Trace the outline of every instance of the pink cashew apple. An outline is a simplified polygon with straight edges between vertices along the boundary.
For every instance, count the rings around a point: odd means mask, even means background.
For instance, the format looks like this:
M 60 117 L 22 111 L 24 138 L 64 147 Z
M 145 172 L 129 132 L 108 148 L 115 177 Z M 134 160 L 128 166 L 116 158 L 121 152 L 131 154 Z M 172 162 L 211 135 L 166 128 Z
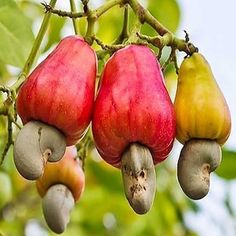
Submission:
M 127 198 L 131 205 L 137 213 L 142 214 L 146 213 L 151 207 L 154 197 L 156 181 L 154 165 L 165 160 L 171 150 L 175 136 L 175 119 L 173 106 L 164 84 L 163 76 L 158 62 L 153 52 L 147 46 L 130 45 L 118 51 L 110 58 L 105 67 L 102 75 L 100 88 L 95 103 L 92 125 L 94 140 L 98 151 L 104 160 L 115 167 L 121 168 L 122 172 L 125 192 Z
M 42 174 L 46 161 L 57 161 L 61 159 L 65 151 L 65 147 L 74 144 L 81 138 L 87 127 L 90 121 L 94 102 L 95 84 L 97 64 L 96 54 L 92 48 L 81 38 L 77 36 L 68 36 L 61 41 L 48 57 L 37 66 L 27 79 L 20 89 L 17 99 L 17 112 L 21 118 L 24 126 L 18 135 L 14 147 L 14 160 L 17 168 L 21 175 L 28 179 L 38 179 Z

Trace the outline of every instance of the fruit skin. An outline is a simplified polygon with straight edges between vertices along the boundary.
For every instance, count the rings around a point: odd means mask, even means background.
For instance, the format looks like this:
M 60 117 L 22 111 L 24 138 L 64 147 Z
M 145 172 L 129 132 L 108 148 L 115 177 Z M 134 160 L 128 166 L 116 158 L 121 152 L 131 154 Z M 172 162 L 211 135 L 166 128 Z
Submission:
M 81 138 L 90 121 L 93 108 L 94 101 L 95 81 L 96 77 L 97 61 L 95 53 L 91 47 L 81 38 L 77 36 L 69 36 L 64 38 L 48 57 L 35 68 L 21 88 L 17 100 L 17 111 L 21 118 L 23 123 L 24 124 L 32 120 L 37 120 L 53 126 L 60 130 L 66 137 L 67 146 L 74 144 Z
M 231 121 L 229 108 L 221 91 L 215 79 L 208 63 L 201 53 L 194 53 L 193 55 L 183 61 L 179 70 L 178 85 L 174 104 L 176 116 L 177 130 L 177 139 L 183 144 L 192 138 L 216 140 L 220 145 L 224 144 L 229 136 L 231 128 Z
M 79 199 L 81 195 L 84 190 L 85 182 L 85 178 L 84 173 L 78 161 L 74 159 L 76 157 L 77 153 L 75 146 L 71 146 L 66 148 L 66 151 L 63 157 L 60 161 L 53 163 L 48 162 L 45 168 L 44 173 L 36 182 L 36 186 L 39 194 L 43 198 L 49 188 L 53 185 L 58 184 L 63 184 L 69 188 L 72 193 L 75 200 L 75 202 Z
M 120 167 L 121 156 L 130 143 L 137 142 L 146 146 L 150 149 L 155 164 L 162 161 L 166 158 L 172 147 L 175 135 L 175 123 L 174 110 L 169 96 L 165 87 L 163 78 L 160 66 L 152 51 L 147 46 L 130 45 L 116 52 L 108 61 L 103 72 L 101 86 L 98 95 L 96 99 L 92 124 L 94 139 L 98 151 L 105 161 L 116 167 Z

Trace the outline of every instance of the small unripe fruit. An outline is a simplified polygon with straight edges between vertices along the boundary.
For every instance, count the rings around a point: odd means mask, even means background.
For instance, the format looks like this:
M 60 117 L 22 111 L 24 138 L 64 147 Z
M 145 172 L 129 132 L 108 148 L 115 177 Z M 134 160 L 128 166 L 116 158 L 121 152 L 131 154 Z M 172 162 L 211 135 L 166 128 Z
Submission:
M 73 146 L 67 148 L 65 154 L 61 160 L 55 163 L 47 163 L 44 173 L 37 181 L 36 184 L 38 192 L 43 199 L 43 210 L 45 219 L 50 229 L 57 233 L 61 233 L 65 230 L 68 223 L 70 219 L 70 211 L 73 209 L 74 205 L 79 199 L 84 189 L 85 183 L 85 177 L 83 171 L 79 162 L 75 158 L 77 154 L 76 148 Z

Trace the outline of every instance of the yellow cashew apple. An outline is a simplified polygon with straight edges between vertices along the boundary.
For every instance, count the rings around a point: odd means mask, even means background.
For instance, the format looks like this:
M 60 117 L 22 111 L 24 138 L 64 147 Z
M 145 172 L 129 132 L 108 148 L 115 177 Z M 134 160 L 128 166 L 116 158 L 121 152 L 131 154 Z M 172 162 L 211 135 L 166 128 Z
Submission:
M 193 199 L 198 199 L 202 198 L 208 193 L 210 183 L 209 174 L 219 166 L 221 161 L 221 150 L 220 146 L 225 143 L 229 136 L 231 128 L 231 120 L 229 108 L 223 95 L 215 79 L 209 64 L 201 53 L 194 53 L 189 57 L 184 59 L 180 67 L 178 81 L 177 90 L 174 105 L 176 115 L 177 131 L 177 138 L 184 146 L 180 154 L 177 171 L 178 179 L 181 186 L 186 195 Z

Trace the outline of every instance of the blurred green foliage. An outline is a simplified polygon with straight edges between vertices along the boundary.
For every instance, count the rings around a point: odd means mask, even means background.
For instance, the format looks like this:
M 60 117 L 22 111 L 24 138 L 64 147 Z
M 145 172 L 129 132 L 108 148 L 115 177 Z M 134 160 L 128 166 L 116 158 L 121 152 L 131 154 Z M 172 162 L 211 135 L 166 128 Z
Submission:
M 227 150 L 224 149 L 222 153 L 223 157 L 221 165 L 217 168 L 216 172 L 219 176 L 228 180 L 231 180 L 236 178 L 236 172 L 235 168 L 236 164 L 236 153 L 235 151 Z
M 157 177 L 157 191 L 154 204 L 150 212 L 143 216 L 136 215 L 128 204 L 123 191 L 121 174 L 119 170 L 109 166 L 98 158 L 98 154 L 93 150 L 86 160 L 85 172 L 86 176 L 86 186 L 84 194 L 72 212 L 71 221 L 66 232 L 61 235 L 67 236 L 78 235 L 83 236 L 118 235 L 141 236 L 145 235 L 150 236 L 192 236 L 196 235 L 185 223 L 184 216 L 187 211 L 197 211 L 197 205 L 185 197 L 177 183 L 176 176 L 176 169 L 170 160 L 156 167 Z M 22 178 L 16 171 L 12 158 L 12 147 L 8 153 L 3 164 L 0 168 L 0 235 L 13 236 L 29 235 L 29 228 L 36 225 L 41 234 L 36 235 L 55 235 L 47 227 L 42 215 L 41 200 L 36 191 L 35 184 Z M 35 22 L 41 21 L 44 14 L 43 8 L 38 1 L 8 0 L 0 0 L 0 84 L 6 84 L 15 79 L 18 71 L 25 62 L 34 39 L 32 31 Z M 176 0 L 148 0 L 145 5 L 157 19 L 173 32 L 177 30 L 180 20 L 180 9 Z M 123 10 L 118 7 L 114 7 L 100 19 L 96 27 L 98 37 L 106 43 L 110 43 L 114 41 L 122 29 L 123 15 Z M 46 54 L 64 35 L 65 27 L 73 27 L 70 19 L 61 18 L 52 16 L 49 27 L 41 52 Z M 236 177 L 235 167 L 235 152 L 224 150 L 224 161 L 217 172 L 222 178 L 231 179 Z M 2 153 L 7 140 L 7 132 L 6 121 L 5 117 L 0 117 L 0 153 Z M 176 84 L 176 77 L 171 69 L 167 74 L 168 79 L 167 83 L 171 88 L 172 84 Z M 85 35 L 86 21 L 82 18 L 78 23 L 81 35 Z M 145 24 L 142 32 L 148 35 L 154 35 L 154 31 Z M 130 13 L 130 25 L 134 24 L 134 16 Z M 104 61 L 98 64 L 102 68 Z M 4 101 L 4 97 L 0 97 L 0 102 Z
M 31 28 L 31 22 L 17 6 L 13 0 L 0 0 L 0 33 L 1 37 L 0 44 L 0 59 L 4 64 L 8 64 L 19 67 L 23 67 L 32 45 L 33 39 L 34 41 L 33 34 Z

